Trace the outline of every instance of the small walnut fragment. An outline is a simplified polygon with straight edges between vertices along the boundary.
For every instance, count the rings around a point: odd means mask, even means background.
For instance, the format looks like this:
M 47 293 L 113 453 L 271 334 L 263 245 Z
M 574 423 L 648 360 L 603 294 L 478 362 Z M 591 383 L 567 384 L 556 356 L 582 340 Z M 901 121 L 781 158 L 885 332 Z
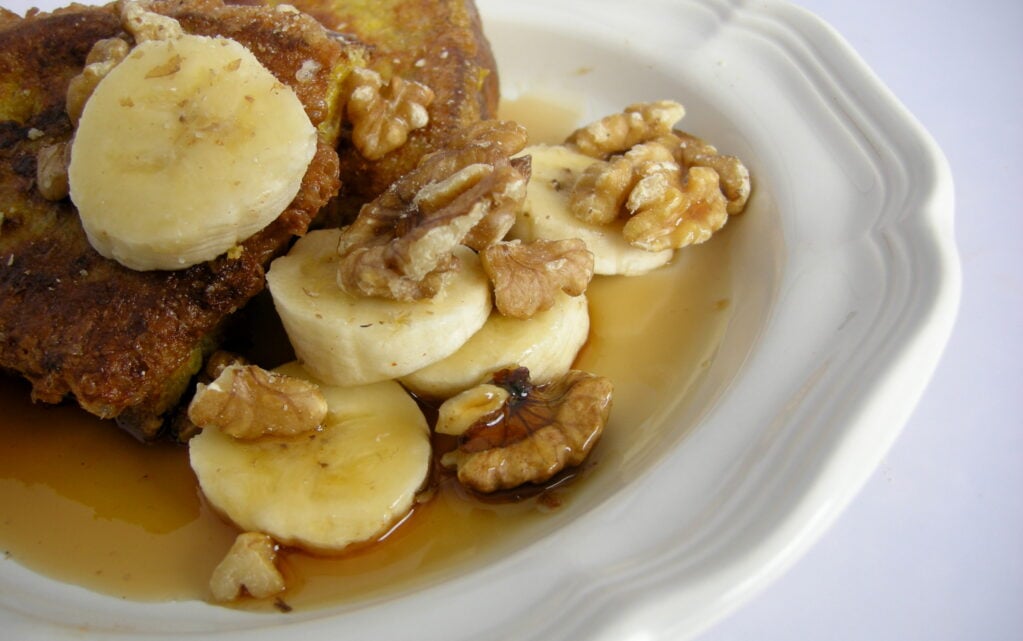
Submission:
M 493 414 L 501 409 L 510 397 L 510 392 L 506 389 L 497 385 L 486 383 L 463 391 L 444 402 L 439 409 L 435 429 L 437 433 L 455 436 L 459 436 L 467 431 L 477 420 L 480 416 Z
M 255 598 L 262 599 L 282 592 L 285 588 L 285 580 L 275 564 L 276 556 L 276 545 L 269 535 L 256 532 L 246 532 L 237 536 L 232 546 L 223 560 L 215 568 L 210 580 L 209 585 L 214 600 L 221 602 L 228 602 L 236 600 L 246 593 Z
M 234 366 L 247 365 L 248 361 L 244 357 L 229 351 L 221 350 L 217 350 L 208 357 L 200 373 L 200 381 L 207 384 L 219 377 L 227 367 Z
M 628 158 L 617 156 L 608 161 L 597 161 L 585 169 L 573 186 L 569 199 L 569 208 L 573 215 L 580 220 L 593 225 L 607 225 L 618 218 L 637 180 L 634 164 Z
M 343 231 L 339 240 L 338 286 L 353 295 L 381 297 L 407 301 L 431 298 L 441 289 L 447 273 L 457 268 L 457 261 L 452 252 L 458 245 L 467 244 L 479 249 L 502 236 L 513 223 L 515 214 L 524 200 L 530 164 L 509 157 L 526 146 L 526 131 L 514 122 L 485 121 L 467 129 L 446 148 L 425 156 L 416 168 L 392 184 L 388 190 L 362 208 L 356 220 Z
M 506 316 L 523 319 L 532 317 L 535 313 L 553 308 L 556 293 L 560 290 L 571 296 L 577 296 L 584 293 L 593 275 L 594 265 L 594 256 L 587 248 L 585 242 L 579 239 L 539 240 L 526 243 L 516 240 L 496 243 L 483 250 L 480 255 L 483 268 L 494 285 L 495 303 L 500 313 Z
M 396 76 L 388 83 L 376 72 L 369 69 L 360 68 L 353 70 L 349 78 L 349 99 L 347 105 L 347 115 L 352 125 L 352 142 L 363 157 L 372 160 L 377 160 L 406 143 L 410 132 L 425 127 L 429 122 L 428 107 L 434 99 L 434 92 L 423 84 Z
M 566 139 L 566 144 L 584 154 L 596 158 L 607 159 L 616 154 L 622 153 L 637 145 L 670 133 L 674 125 L 685 116 L 685 108 L 675 101 L 663 100 L 647 103 L 639 103 L 628 106 L 623 113 L 610 115 L 576 130 Z
M 81 73 L 71 79 L 68 86 L 65 109 L 73 125 L 77 127 L 78 122 L 84 109 L 85 104 L 101 80 L 120 62 L 128 55 L 130 48 L 129 43 L 120 38 L 110 38 L 97 41 L 86 56 L 86 64 Z
M 230 364 L 223 368 L 215 380 L 207 385 L 199 384 L 188 409 L 188 418 L 198 427 L 219 429 L 231 436 L 241 439 L 254 439 L 269 435 L 289 436 L 313 430 L 321 426 L 327 413 L 327 403 L 318 386 L 308 381 L 265 370 L 255 365 Z
M 36 186 L 41 195 L 46 199 L 52 201 L 60 201 L 69 195 L 68 165 L 70 160 L 70 144 L 65 141 L 42 146 L 37 153 L 37 165 Z
M 562 377 L 541 386 L 533 385 L 525 368 L 497 371 L 491 383 L 508 391 L 510 396 L 500 408 L 482 414 L 460 437 L 458 448 L 444 455 L 441 462 L 445 467 L 457 469 L 457 477 L 462 484 L 478 492 L 487 493 L 531 483 L 543 483 L 567 467 L 581 465 L 598 440 L 610 415 L 613 388 L 609 379 L 573 369 Z
M 176 19 L 148 10 L 149 2 L 130 0 L 121 3 L 121 20 L 124 27 L 133 37 L 136 43 L 140 43 L 153 40 L 164 40 L 177 38 L 183 35 L 184 31 L 180 23 Z

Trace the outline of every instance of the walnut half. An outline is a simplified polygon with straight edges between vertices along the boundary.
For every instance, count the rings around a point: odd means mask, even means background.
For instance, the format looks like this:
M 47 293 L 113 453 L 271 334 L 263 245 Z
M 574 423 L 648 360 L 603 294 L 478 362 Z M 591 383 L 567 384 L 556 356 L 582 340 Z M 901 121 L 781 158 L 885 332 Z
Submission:
M 623 226 L 623 237 L 632 245 L 650 251 L 658 251 L 670 248 L 679 248 L 706 241 L 727 222 L 726 200 L 720 190 L 717 172 L 707 167 L 693 167 L 688 172 L 684 183 L 677 182 L 674 177 L 661 174 L 652 174 L 642 179 L 630 196 L 628 207 L 633 214 Z
M 326 401 L 318 386 L 308 381 L 265 370 L 255 365 L 232 364 L 225 366 L 214 381 L 207 385 L 200 384 L 188 408 L 188 419 L 201 428 L 216 428 L 238 439 L 254 439 L 269 435 L 295 435 L 315 429 L 322 425 L 328 410 Z
M 673 128 L 685 112 L 680 104 L 670 101 L 633 104 L 622 113 L 609 116 L 576 130 L 565 142 L 565 146 L 597 160 L 584 169 L 573 184 L 569 199 L 569 209 L 573 216 L 590 225 L 608 225 L 619 219 L 627 219 L 622 235 L 630 245 L 652 252 L 674 249 L 706 241 L 727 222 L 728 217 L 743 212 L 751 192 L 750 174 L 744 164 L 734 156 L 719 154 L 716 148 L 699 138 Z
M 101 39 L 95 43 L 87 55 L 86 60 L 86 65 L 80 74 L 71 78 L 68 86 L 65 109 L 73 125 L 77 125 L 87 101 L 101 80 L 122 60 L 127 56 L 130 50 L 130 45 L 124 40 L 120 38 Z
M 460 435 L 458 447 L 442 456 L 442 466 L 457 470 L 457 477 L 463 485 L 481 493 L 488 493 L 529 483 L 543 483 L 567 467 L 581 465 L 600 437 L 610 414 L 613 388 L 609 379 L 577 370 L 570 371 L 562 377 L 543 385 L 532 385 L 525 367 L 498 371 L 489 385 L 505 388 L 508 398 L 495 410 L 487 403 L 465 403 L 463 394 L 454 398 L 465 406 L 477 405 L 483 413 Z
M 515 215 L 525 197 L 529 171 L 529 159 L 510 159 L 526 142 L 526 130 L 513 122 L 483 121 L 463 131 L 445 148 L 425 156 L 415 168 L 397 180 L 382 194 L 362 208 L 356 220 L 342 231 L 339 241 L 338 286 L 350 294 L 409 301 L 430 298 L 440 290 L 448 273 L 458 267 L 452 250 L 463 243 L 479 249 L 503 236 L 514 222 Z
M 674 134 L 665 134 L 649 141 L 640 143 L 606 161 L 599 160 L 587 167 L 574 184 L 569 199 L 569 208 L 574 216 L 590 224 L 605 225 L 619 218 L 627 218 L 622 235 L 630 245 L 652 252 L 680 248 L 705 241 L 725 225 L 730 214 L 741 212 L 749 196 L 749 174 L 736 157 L 717 155 L 714 148 L 691 137 L 684 138 Z M 727 184 L 723 184 L 714 166 L 727 173 Z
M 676 122 L 684 118 L 685 110 L 681 104 L 667 99 L 648 103 L 638 103 L 628 106 L 622 113 L 612 114 L 578 129 L 567 138 L 566 144 L 584 154 L 596 158 L 607 159 L 614 155 L 622 153 L 637 145 L 669 133 Z
M 719 153 L 716 147 L 697 137 L 676 129 L 672 134 L 657 141 L 674 151 L 676 157 L 681 165 L 688 168 L 700 166 L 712 169 L 718 174 L 721 189 L 727 200 L 727 213 L 734 216 L 743 212 L 751 193 L 751 181 L 749 171 L 739 158 Z
M 213 599 L 219 602 L 227 602 L 237 600 L 244 592 L 255 598 L 265 598 L 281 592 L 285 589 L 285 580 L 275 564 L 276 554 L 276 545 L 269 535 L 255 532 L 246 532 L 237 536 L 235 541 L 225 557 L 214 570 L 209 583 Z
M 429 122 L 428 107 L 434 99 L 434 92 L 423 84 L 396 76 L 386 83 L 378 73 L 368 69 L 359 68 L 353 70 L 349 78 L 349 98 L 346 111 L 352 126 L 352 142 L 361 155 L 370 160 L 377 160 L 406 143 L 410 132 L 425 127 Z
M 495 303 L 500 313 L 506 316 L 522 319 L 530 318 L 536 313 L 553 307 L 558 290 L 575 297 L 584 293 L 593 275 L 594 265 L 594 256 L 587 248 L 585 242 L 579 239 L 547 240 L 542 239 L 526 243 L 517 240 L 495 243 L 484 249 L 480 256 L 483 267 L 494 286 Z

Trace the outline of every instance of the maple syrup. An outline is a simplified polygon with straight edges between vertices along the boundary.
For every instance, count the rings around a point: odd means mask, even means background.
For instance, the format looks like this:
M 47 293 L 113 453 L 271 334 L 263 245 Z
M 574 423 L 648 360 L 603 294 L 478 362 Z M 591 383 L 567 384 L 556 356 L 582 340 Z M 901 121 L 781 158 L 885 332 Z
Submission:
M 32 405 L 27 384 L 14 378 L 0 378 L 0 547 L 9 558 L 41 574 L 121 598 L 144 601 L 208 599 L 208 578 L 238 533 L 203 503 L 183 445 L 145 444 L 74 407 Z M 655 415 L 667 399 L 683 399 L 712 359 L 730 317 L 731 245 L 728 227 L 709 243 L 680 251 L 673 264 L 640 277 L 596 277 L 588 289 L 592 333 L 575 366 L 611 378 L 616 389 L 610 422 L 592 456 L 596 463 L 580 475 L 611 473 L 607 465 L 652 443 L 635 429 Z M 334 557 L 320 557 L 297 551 L 283 551 L 282 567 L 290 586 L 276 608 L 309 608 L 363 601 L 428 586 L 495 558 L 549 528 L 551 514 L 572 501 L 574 486 L 517 502 L 484 502 L 463 492 L 449 477 L 442 477 L 428 498 L 382 540 Z M 573 109 L 553 109 L 529 97 L 505 104 L 508 113 L 534 130 L 546 132 L 532 142 L 558 142 L 576 125 Z M 238 607 L 268 610 L 276 603 L 242 602 Z

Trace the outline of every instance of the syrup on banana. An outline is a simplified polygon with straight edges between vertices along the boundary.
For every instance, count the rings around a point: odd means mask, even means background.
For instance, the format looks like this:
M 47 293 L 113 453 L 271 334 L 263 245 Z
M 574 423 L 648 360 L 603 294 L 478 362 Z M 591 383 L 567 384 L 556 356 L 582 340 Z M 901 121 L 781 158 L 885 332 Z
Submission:
M 295 362 L 276 369 L 277 374 L 309 380 L 319 385 L 328 406 L 325 420 L 318 429 L 295 435 L 237 439 L 214 427 L 204 429 L 189 441 L 189 457 L 201 488 L 211 505 L 244 531 L 262 532 L 280 543 L 319 552 L 338 552 L 351 544 L 379 538 L 411 510 L 416 495 L 427 479 L 431 456 L 429 427 L 418 405 L 399 384 L 391 380 L 351 388 L 328 385 L 310 375 Z

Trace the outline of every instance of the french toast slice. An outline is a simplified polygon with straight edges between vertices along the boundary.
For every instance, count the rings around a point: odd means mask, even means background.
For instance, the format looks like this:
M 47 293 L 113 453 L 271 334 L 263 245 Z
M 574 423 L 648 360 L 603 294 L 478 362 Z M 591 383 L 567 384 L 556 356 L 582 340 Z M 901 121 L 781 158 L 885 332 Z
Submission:
M 24 19 L 6 12 L 0 18 L 0 368 L 18 373 L 31 381 L 33 400 L 54 404 L 72 396 L 86 411 L 113 420 L 142 439 L 154 439 L 208 353 L 218 344 L 222 328 L 264 285 L 265 266 L 309 226 L 311 220 L 339 190 L 337 147 L 344 78 L 353 67 L 364 65 L 364 50 L 333 35 L 312 18 L 283 8 L 225 6 L 218 0 L 154 0 L 147 9 L 178 19 L 187 33 L 227 36 L 247 46 L 278 79 L 294 88 L 319 135 L 316 152 L 295 199 L 273 223 L 241 244 L 241 250 L 180 271 L 133 271 L 99 255 L 90 247 L 71 200 L 50 201 L 42 197 L 36 185 L 37 154 L 42 146 L 69 141 L 75 132 L 64 108 L 69 81 L 81 72 L 92 45 L 103 38 L 126 37 L 116 6 L 90 7 L 76 5 L 47 14 L 31 12 Z
M 405 144 L 374 162 L 361 156 L 343 134 L 339 150 L 345 209 L 350 214 L 362 204 L 382 193 L 392 182 L 412 169 L 424 154 L 444 147 L 458 131 L 479 120 L 495 117 L 500 97 L 498 71 L 475 4 L 472 0 L 266 0 L 272 3 L 284 1 L 316 18 L 329 29 L 351 35 L 369 47 L 369 66 L 387 80 L 395 76 L 425 84 L 436 95 L 429 107 L 430 122 L 427 127 L 412 132 Z

